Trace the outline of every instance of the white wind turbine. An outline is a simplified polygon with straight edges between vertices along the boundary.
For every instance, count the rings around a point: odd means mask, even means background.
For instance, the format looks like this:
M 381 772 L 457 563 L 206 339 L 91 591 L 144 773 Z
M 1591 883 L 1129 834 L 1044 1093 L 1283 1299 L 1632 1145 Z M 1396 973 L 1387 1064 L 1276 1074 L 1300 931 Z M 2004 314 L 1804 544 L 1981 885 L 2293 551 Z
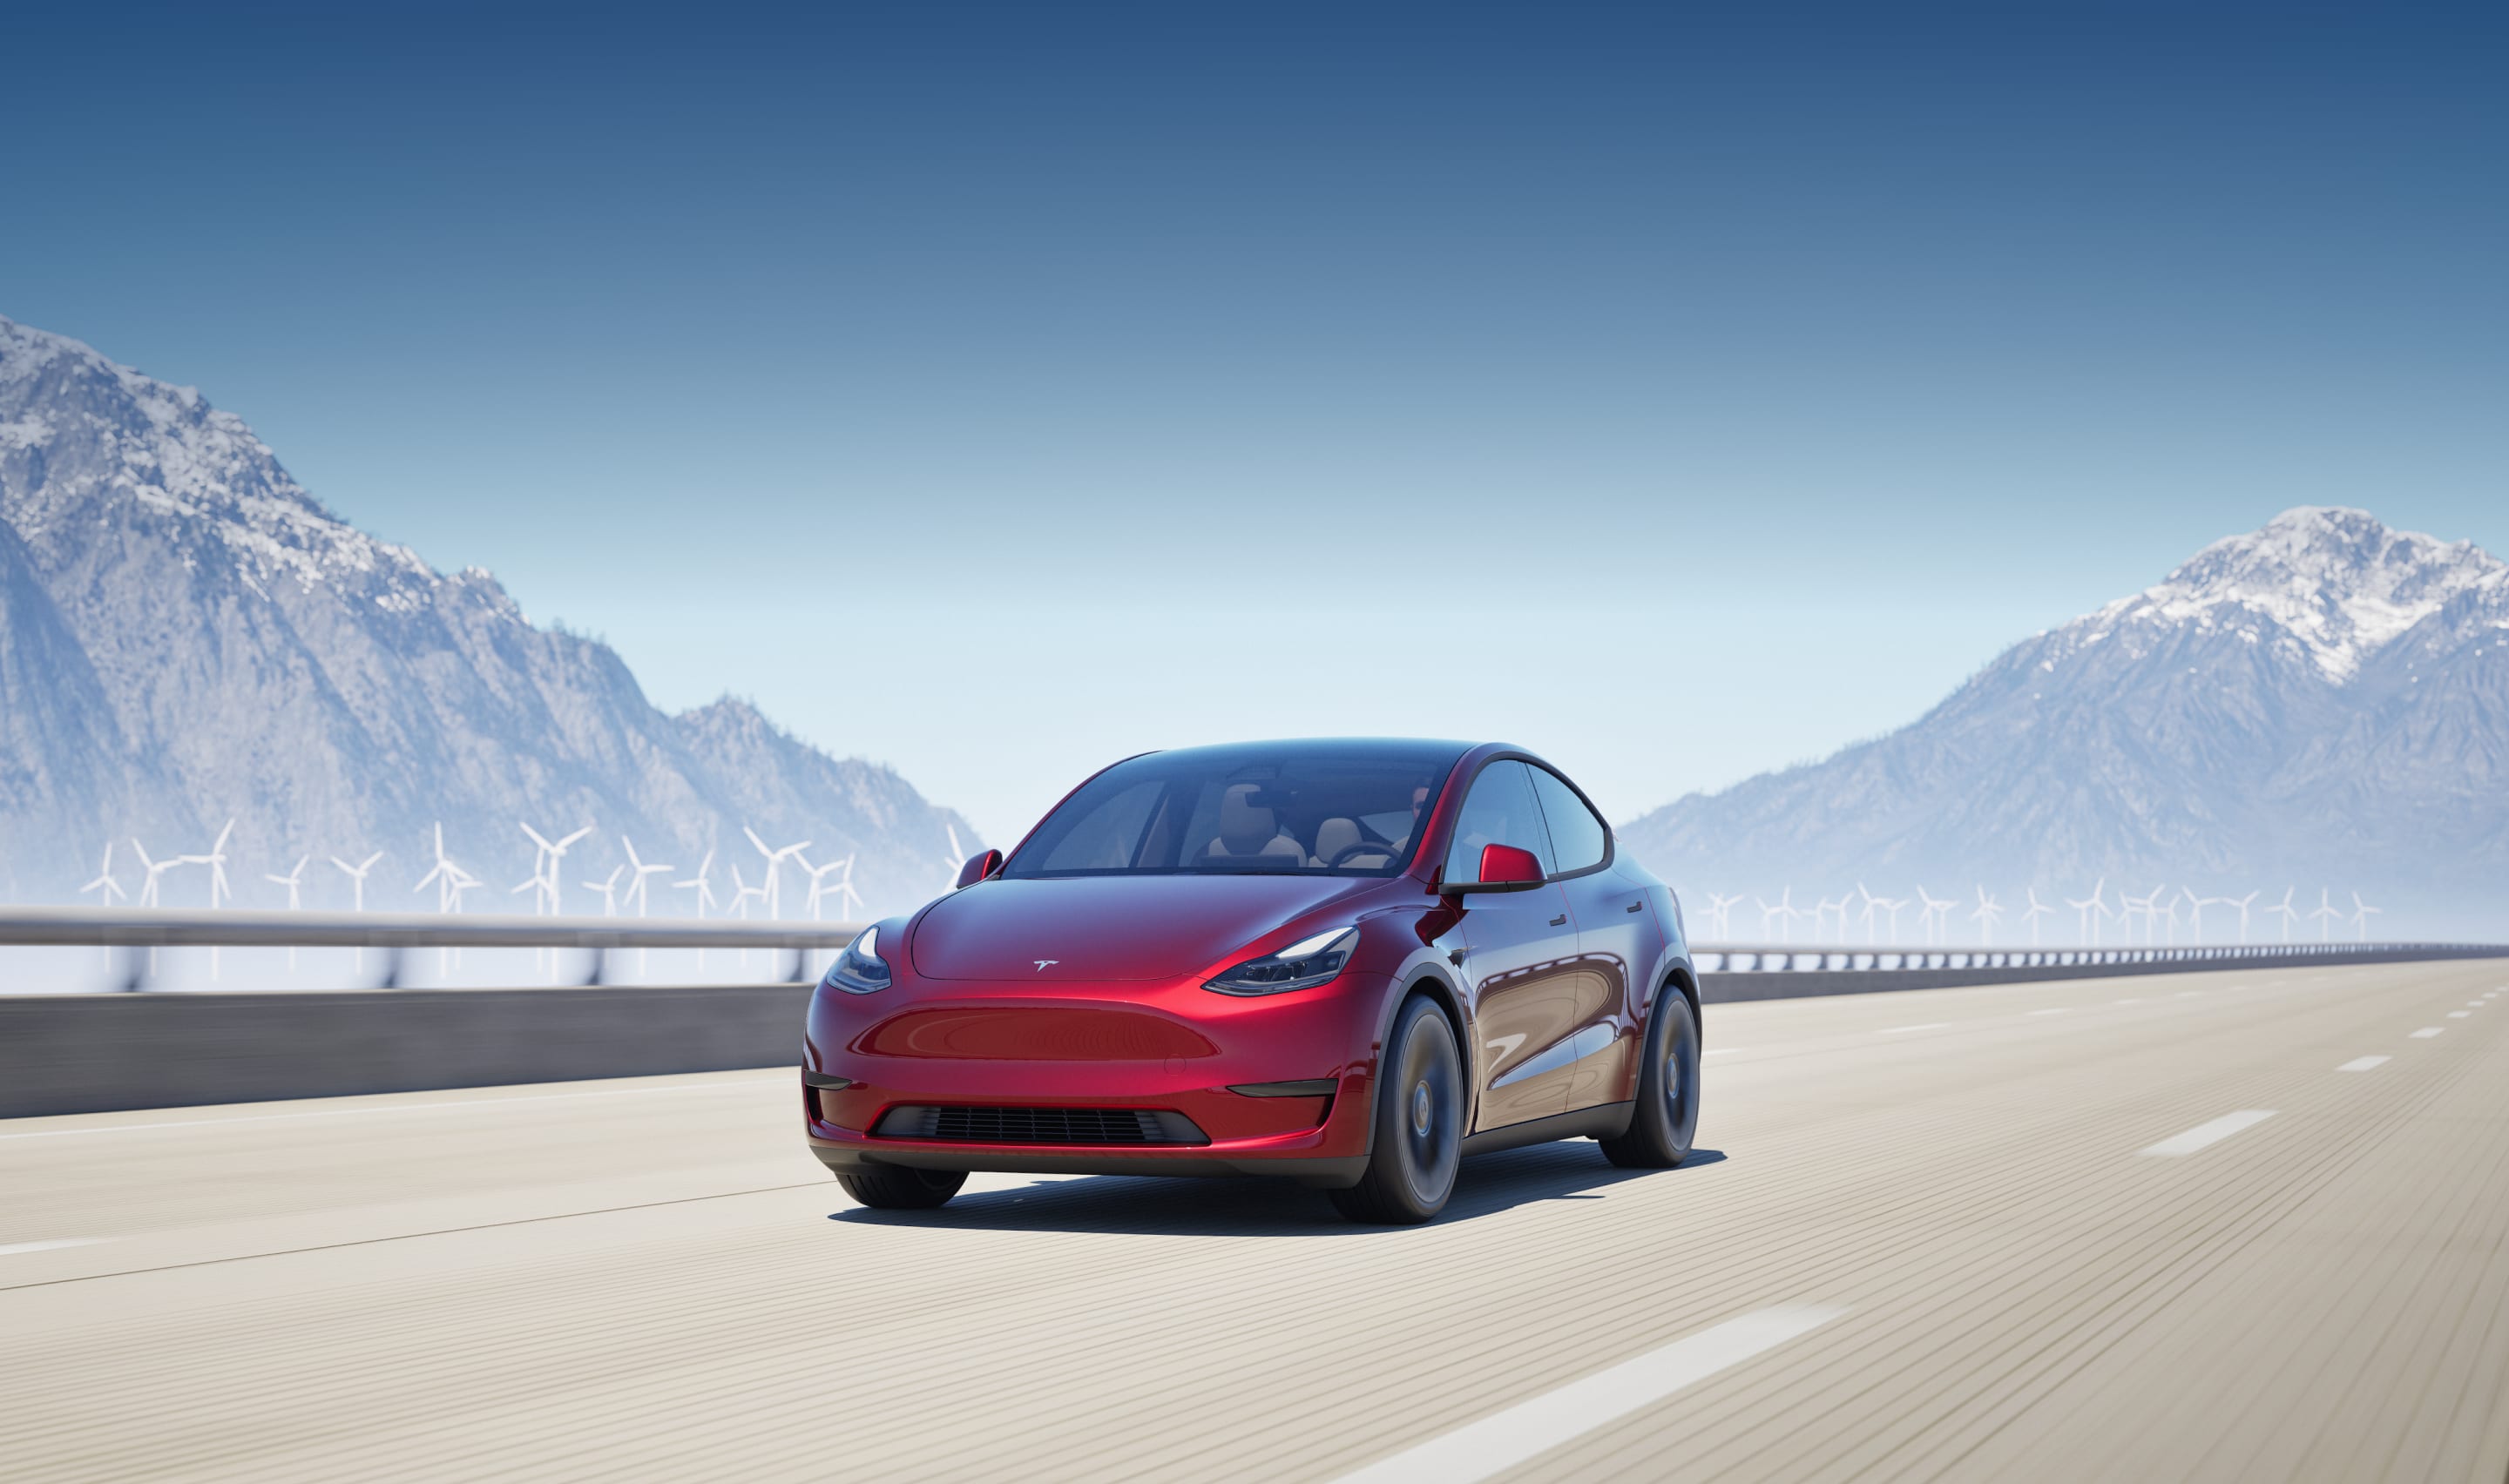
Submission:
M 414 893 L 425 891 L 431 884 L 437 888 L 439 913 L 458 910 L 460 890 L 479 884 L 446 856 L 441 827 L 438 821 L 433 828 L 433 865 L 413 889 Z
M 2067 906 L 2076 909 L 2079 915 L 2078 921 L 2078 942 L 2086 946 L 2095 946 L 2099 945 L 2098 922 L 2113 914 L 2104 902 L 2105 876 L 2097 880 L 2092 897 L 2083 900 L 2064 899 Z
M 1947 931 L 1948 911 L 1957 905 L 1956 899 L 1932 899 L 1920 882 L 1916 889 L 1921 908 L 1921 928 L 1929 945 L 1937 945 Z
M 2261 892 L 2252 889 L 2245 897 L 2234 899 L 2228 898 L 2218 899 L 2225 905 L 2236 907 L 2239 914 L 2239 941 L 2242 946 L 2249 942 L 2250 908 Z
M 782 862 L 798 855 L 811 843 L 807 840 L 778 848 L 771 848 L 751 829 L 744 824 L 743 833 L 765 860 L 762 901 L 769 920 L 780 918 L 780 869 Z
M 2268 913 L 2281 915 L 2283 919 L 2282 941 L 2286 944 L 2291 943 L 2293 929 L 2297 919 L 2302 915 L 2291 904 L 2297 887 L 2287 886 L 2285 897 L 2280 902 L 2266 909 Z
M 2026 888 L 2028 908 L 2023 914 L 2023 920 L 2029 926 L 2032 946 L 2040 946 L 2041 941 L 2040 916 L 2053 913 L 2053 908 L 2039 901 L 2035 894 L 2035 887 Z
M 835 890 L 842 897 L 838 908 L 844 920 L 859 920 L 859 914 L 863 907 L 863 900 L 853 883 L 854 855 L 849 853 L 846 859 L 843 872 Z
M 1712 926 L 1715 942 L 1731 942 L 1730 915 L 1732 908 L 1744 900 L 1741 894 L 1729 896 L 1710 892 L 1709 896 L 1709 908 L 1707 915 Z
M 1879 945 L 1876 922 L 1876 914 L 1884 900 L 1875 896 L 1859 881 L 1856 886 L 1856 892 L 1862 903 L 1863 909 L 1861 915 L 1867 945 Z
M 768 889 L 764 886 L 750 886 L 743 877 L 736 863 L 730 868 L 735 891 L 731 906 L 734 914 L 744 921 L 749 917 L 748 903 L 754 899 L 764 906 L 768 899 Z
M 2366 942 L 2368 918 L 2384 910 L 2365 903 L 2356 889 L 2350 893 L 2355 910 L 2351 919 L 2356 931 L 2356 941 Z
M 287 897 L 287 909 L 292 911 L 301 909 L 300 890 L 302 873 L 310 860 L 310 856 L 301 856 L 291 871 L 284 875 L 265 873 L 265 880 L 284 886 Z M 296 967 L 297 958 L 296 946 L 290 943 L 287 949 L 287 966 L 292 975 Z
M 1762 915 L 1762 942 L 1768 941 L 1770 936 L 1770 923 L 1774 918 L 1779 925 L 1779 942 L 1790 944 L 1792 921 L 1803 914 L 1802 909 L 1794 908 L 1791 903 L 1791 885 L 1783 889 L 1779 902 L 1774 906 L 1763 899 L 1753 898 Z
M 2236 899 L 2194 896 L 2191 891 L 2181 889 L 2189 909 L 2192 943 L 2199 946 L 2203 945 L 2202 914 L 2205 908 L 2213 906 L 2228 907 L 2238 905 Z
M 610 875 L 598 882 L 587 880 L 581 883 L 586 888 L 594 892 L 601 898 L 604 917 L 616 916 L 618 882 L 619 876 L 627 868 L 622 864 L 615 866 Z
M 1906 899 L 1876 898 L 1874 905 L 1887 914 L 1889 945 L 1897 946 L 1897 914 L 1909 905 Z
M 716 906 L 717 902 L 710 884 L 710 869 L 714 852 L 710 849 L 706 852 L 696 872 L 692 878 L 672 882 L 674 889 L 693 889 L 697 892 L 696 916 L 700 919 L 706 918 L 709 908 Z
M 221 897 L 233 896 L 225 872 L 225 847 L 236 822 L 231 818 L 218 834 L 209 853 L 197 856 L 188 855 L 176 857 L 176 864 L 206 865 L 211 869 L 209 908 L 213 910 L 221 907 Z M 211 958 L 213 969 L 216 961 L 216 952 L 213 947 Z
M 797 864 L 811 878 L 805 908 L 812 921 L 820 920 L 821 900 L 829 896 L 839 896 L 842 910 L 843 898 L 851 892 L 851 871 L 856 856 L 849 854 L 846 858 L 820 866 L 812 866 L 805 856 L 796 855 Z M 832 884 L 829 879 L 832 875 L 838 879 Z
M 537 846 L 534 872 L 541 894 L 536 899 L 536 911 L 544 900 L 548 915 L 563 915 L 560 872 L 563 859 L 570 847 L 591 833 L 592 827 L 587 825 L 553 843 L 526 823 L 518 822 L 519 826 Z M 535 883 L 528 882 L 513 889 L 516 893 Z
M 1852 896 L 1844 893 L 1835 901 L 1824 898 L 1817 902 L 1815 911 L 1815 942 L 1818 944 L 1823 927 L 1830 915 L 1835 914 L 1837 921 L 1836 942 L 1843 945 L 1847 939 L 1847 909 L 1854 900 Z
M 2185 901 L 2191 899 L 2191 893 L 2182 885 L 2178 894 L 2168 899 L 2165 911 L 2156 907 L 2153 909 L 2154 926 L 2164 920 L 2166 924 L 2166 942 L 2171 946 L 2175 946 L 2175 938 L 2181 912 Z
M 137 906 L 142 909 L 161 907 L 160 878 L 167 872 L 183 864 L 183 859 L 179 857 L 157 861 L 151 859 L 138 839 L 133 836 L 132 843 L 145 873 Z
M 622 834 L 620 838 L 633 873 L 627 887 L 626 898 L 639 918 L 646 917 L 649 900 L 649 880 L 654 875 L 667 872 L 674 868 L 668 864 L 644 862 L 635 850 L 631 840 Z
M 2121 909 L 2118 915 L 2123 919 L 2126 943 L 2132 944 L 2132 918 L 2140 912 L 2146 919 L 2146 945 L 2153 943 L 2153 920 L 2155 914 L 2157 898 L 2164 887 L 2157 886 L 2141 899 L 2120 894 Z
M 2321 942 L 2331 941 L 2331 922 L 2341 920 L 2342 912 L 2331 907 L 2329 890 L 2322 886 L 2320 908 L 2306 914 L 2321 925 Z
M 1993 896 L 1986 892 L 1980 882 L 1976 888 L 1978 900 L 1976 908 L 1969 915 L 1980 923 L 1980 940 L 1982 946 L 1992 946 L 1996 922 L 2004 910 Z
M 290 872 L 283 875 L 265 872 L 265 879 L 285 888 L 287 899 L 287 910 L 301 910 L 300 891 L 302 873 L 311 856 L 300 857 Z
M 92 891 L 100 893 L 99 906 L 110 907 L 114 901 L 128 895 L 112 874 L 112 843 L 107 841 L 98 875 L 80 889 L 80 896 Z
M 377 851 L 370 855 L 362 862 L 354 866 L 336 856 L 330 858 L 332 864 L 350 877 L 353 883 L 354 910 L 362 912 L 362 892 L 368 873 L 373 866 L 382 858 L 385 852 Z

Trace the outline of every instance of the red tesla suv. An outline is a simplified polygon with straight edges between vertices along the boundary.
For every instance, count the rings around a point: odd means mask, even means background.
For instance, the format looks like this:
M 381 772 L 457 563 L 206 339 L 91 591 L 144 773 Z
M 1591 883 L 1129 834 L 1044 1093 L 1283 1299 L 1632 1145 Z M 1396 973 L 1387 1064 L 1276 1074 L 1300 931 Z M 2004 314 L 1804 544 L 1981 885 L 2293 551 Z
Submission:
M 1689 1154 L 1699 1112 L 1701 1034 L 1695 981 L 1676 902 L 1666 886 L 1616 851 L 1612 833 L 1577 788 L 1538 757 L 1509 746 L 1368 739 L 1226 745 L 1146 754 L 1110 765 L 1072 791 L 1011 854 L 971 859 L 952 895 L 863 931 L 827 971 L 808 1007 L 803 1080 L 809 1145 L 859 1203 L 887 1209 L 940 1206 L 973 1170 L 1289 1177 L 1325 1189 L 1345 1215 L 1367 1222 L 1425 1222 L 1447 1204 L 1463 1155 L 1567 1137 L 1593 1137 L 1615 1165 L 1668 1168 Z

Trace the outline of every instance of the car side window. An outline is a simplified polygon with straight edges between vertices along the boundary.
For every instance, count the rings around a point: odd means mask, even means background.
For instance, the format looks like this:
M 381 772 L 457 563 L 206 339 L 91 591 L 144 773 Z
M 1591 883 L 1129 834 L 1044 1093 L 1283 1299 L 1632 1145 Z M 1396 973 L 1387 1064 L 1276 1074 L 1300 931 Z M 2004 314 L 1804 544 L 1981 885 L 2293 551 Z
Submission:
M 1527 850 L 1539 860 L 1546 876 L 1555 872 L 1553 848 L 1534 795 L 1533 769 L 1519 761 L 1504 760 L 1486 765 L 1474 781 L 1458 818 L 1443 875 L 1446 883 L 1478 882 L 1481 848 L 1494 843 Z
M 1567 784 L 1545 768 L 1529 768 L 1557 860 L 1557 871 L 1563 873 L 1579 872 L 1600 865 L 1607 855 L 1608 833 L 1605 826 Z

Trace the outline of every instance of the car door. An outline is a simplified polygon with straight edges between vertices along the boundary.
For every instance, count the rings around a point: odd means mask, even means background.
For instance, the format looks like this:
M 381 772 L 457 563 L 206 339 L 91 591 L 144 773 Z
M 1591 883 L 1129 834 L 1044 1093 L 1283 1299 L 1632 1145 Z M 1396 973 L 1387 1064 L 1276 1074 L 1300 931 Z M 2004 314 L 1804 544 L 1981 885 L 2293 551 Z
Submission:
M 1465 894 L 1459 932 L 1467 954 L 1461 966 L 1474 1001 L 1474 1074 L 1479 1093 L 1477 1132 L 1564 1112 L 1574 1070 L 1565 1043 L 1575 1030 L 1579 996 L 1574 978 L 1576 932 L 1564 890 L 1554 882 L 1528 890 Z M 1473 782 L 1455 830 L 1444 871 L 1447 882 L 1476 880 L 1483 845 L 1504 844 L 1530 851 L 1550 875 L 1554 861 L 1527 764 L 1503 759 L 1484 766 Z
M 1639 1006 L 1633 993 L 1634 976 L 1652 961 L 1647 941 L 1655 926 L 1641 890 L 1610 864 L 1612 849 L 1608 829 L 1575 790 L 1548 769 L 1533 766 L 1529 772 L 1553 846 L 1557 876 L 1577 931 L 1577 953 L 1565 978 L 1571 991 L 1569 1043 L 1576 1052 L 1566 1105 L 1571 1110 L 1627 1098 L 1636 1053 Z

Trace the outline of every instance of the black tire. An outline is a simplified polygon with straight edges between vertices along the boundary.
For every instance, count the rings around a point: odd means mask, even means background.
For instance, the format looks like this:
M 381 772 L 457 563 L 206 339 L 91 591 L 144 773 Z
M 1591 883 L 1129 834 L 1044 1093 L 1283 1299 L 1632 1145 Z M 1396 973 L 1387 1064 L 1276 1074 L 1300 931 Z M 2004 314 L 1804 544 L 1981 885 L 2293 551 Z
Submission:
M 837 1178 L 848 1195 L 863 1206 L 879 1209 L 931 1209 L 943 1206 L 956 1194 L 967 1178 L 965 1172 L 933 1170 L 877 1164 L 857 1172 L 838 1174 Z
M 1677 1166 L 1691 1154 L 1700 1109 L 1701 1034 L 1696 1013 L 1678 987 L 1668 984 L 1661 993 L 1649 1020 L 1639 1091 L 1629 1126 L 1624 1134 L 1597 1140 L 1605 1156 L 1616 1167 L 1659 1169 Z
M 1380 1224 L 1417 1224 L 1431 1220 L 1443 1209 L 1452 1192 L 1460 1160 L 1466 1101 L 1461 1058 L 1452 1025 L 1435 1004 L 1423 995 L 1405 1001 L 1389 1034 L 1376 1097 L 1372 1150 L 1366 1173 L 1356 1186 L 1329 1192 L 1335 1206 L 1352 1221 Z

